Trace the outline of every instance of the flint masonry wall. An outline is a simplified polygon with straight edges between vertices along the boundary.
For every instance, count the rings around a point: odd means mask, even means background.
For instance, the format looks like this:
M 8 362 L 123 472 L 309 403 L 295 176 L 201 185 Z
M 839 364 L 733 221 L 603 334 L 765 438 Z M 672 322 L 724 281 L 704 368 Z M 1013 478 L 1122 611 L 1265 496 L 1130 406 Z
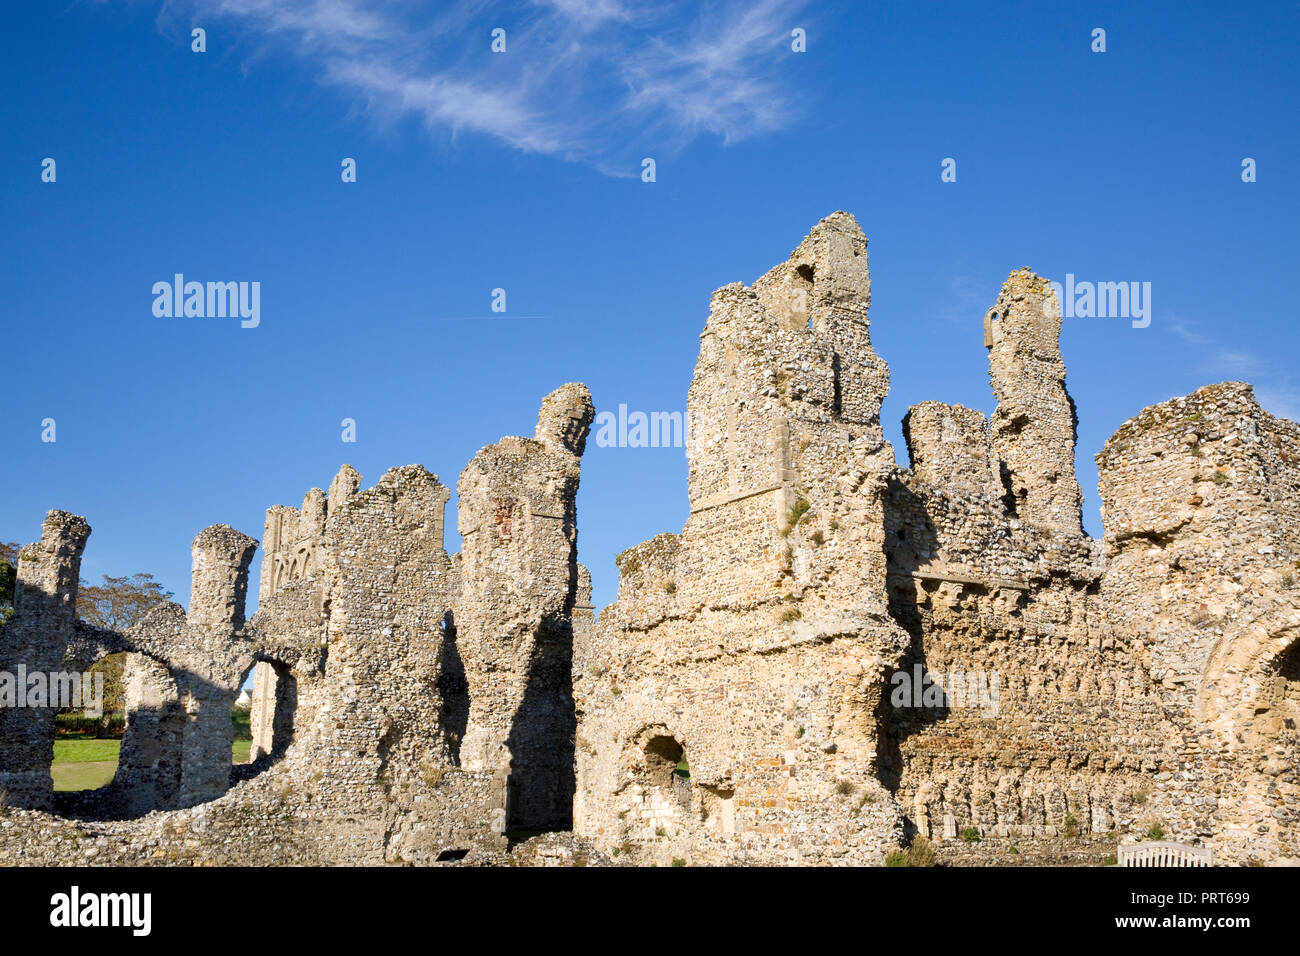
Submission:
M 1152 407 L 1122 425 L 1098 456 L 1106 532 L 1107 564 L 1103 584 L 1107 620 L 1114 631 L 1133 634 L 1153 692 L 1170 721 L 1173 757 L 1155 781 L 1156 813 L 1176 839 L 1212 841 L 1221 859 L 1235 862 L 1297 856 L 1300 786 L 1295 760 L 1300 706 L 1300 668 L 1295 636 L 1300 625 L 1300 594 L 1297 590 L 1297 483 L 1300 479 L 1299 426 L 1263 412 L 1248 385 L 1228 381 Z
M 586 387 L 568 384 L 544 399 L 533 439 L 508 438 L 479 452 L 462 473 L 458 486 L 462 592 L 455 619 L 458 649 L 468 687 L 469 711 L 458 760 L 467 769 L 500 772 L 507 780 L 507 822 L 514 828 L 570 827 L 574 783 L 572 741 L 576 726 L 571 685 L 574 634 L 573 615 L 578 592 L 576 496 L 581 456 L 594 412 Z
M 572 698 L 567 693 L 575 602 L 590 627 L 590 577 L 579 588 L 574 498 L 591 406 L 585 388 L 566 385 L 544 401 L 535 439 L 507 439 L 481 454 L 466 472 L 482 490 L 511 491 L 529 505 L 517 530 L 525 547 L 519 564 L 447 555 L 443 541 L 447 488 L 419 465 L 393 469 L 363 492 L 356 472 L 345 465 L 326 494 L 313 488 L 300 510 L 277 506 L 268 512 L 267 537 L 274 549 L 264 562 L 259 613 L 246 623 L 243 611 L 253 540 L 220 525 L 196 537 L 190 613 L 173 604 L 154 609 L 129 636 L 97 631 L 75 624 L 75 566 L 90 529 L 77 517 L 52 512 L 42 544 L 24 550 L 22 621 L 0 633 L 13 655 L 25 660 L 68 660 L 86 666 L 105 653 L 126 649 L 143 656 L 128 673 L 128 729 L 115 782 L 101 791 L 50 798 L 48 773 L 52 725 L 40 749 L 2 748 L 8 779 L 28 786 L 8 788 L 6 813 L 0 860 L 36 862 L 288 864 L 429 862 L 504 851 L 508 787 L 523 821 L 568 814 L 573 770 L 551 756 L 572 740 Z M 515 760 L 486 766 L 461 766 L 460 755 L 471 700 L 455 622 L 482 620 L 482 603 L 506 595 L 513 613 L 535 623 L 503 695 L 517 707 L 504 742 Z M 255 663 L 257 749 L 253 764 L 232 769 L 230 708 Z M 4 709 L 5 720 L 42 713 Z M 469 512 L 484 501 L 468 493 Z
M 108 652 L 132 651 L 123 760 L 113 785 L 86 795 L 51 793 L 51 714 L 0 707 L 0 863 L 417 863 L 502 860 L 508 827 L 574 826 L 585 860 L 639 863 L 879 863 L 888 849 L 928 835 L 945 864 L 1088 863 L 1155 830 L 1213 848 L 1218 863 L 1300 860 L 1300 650 L 1300 456 L 1300 426 L 1264 413 L 1246 384 L 1225 382 L 1147 409 L 1123 425 L 1098 456 L 1105 540 L 1083 534 L 1074 468 L 1075 419 L 1059 348 L 1060 311 L 1047 282 L 1024 269 L 1012 273 L 984 322 L 995 412 L 925 401 L 903 420 L 911 467 L 899 467 L 879 425 L 889 371 L 870 345 L 867 241 L 851 216 L 838 212 L 819 223 L 791 256 L 748 287 L 734 283 L 714 293 L 688 398 L 690 514 L 680 534 L 662 534 L 619 555 L 619 598 L 595 620 L 587 570 L 577 563 L 575 493 L 592 407 L 585 387 L 566 384 L 544 400 L 533 438 L 506 438 L 476 454 L 458 481 L 463 552 L 449 556 L 443 541 L 447 488 L 419 465 L 393 469 L 366 491 L 350 466 L 295 507 L 268 511 L 258 615 L 242 620 L 252 539 L 217 525 L 195 538 L 191 612 L 163 605 L 125 636 L 76 621 L 76 579 L 89 527 L 77 516 L 51 511 L 39 543 L 20 552 L 18 616 L 0 632 L 2 667 L 85 668 Z M 230 768 L 230 702 L 254 666 L 254 764 Z M 547 863 L 572 848 L 555 836 L 515 859 Z
M 593 644 L 574 680 L 579 719 L 575 829 L 602 849 L 632 862 L 877 862 L 900 837 L 900 815 L 875 773 L 877 737 L 873 718 L 885 674 L 905 646 L 905 635 L 886 615 L 882 497 L 892 456 L 880 433 L 879 404 L 887 389 L 888 371 L 869 346 L 867 244 L 852 218 L 838 213 L 821 222 L 788 260 L 748 287 L 735 284 L 715 292 L 688 398 L 690 515 L 681 535 L 664 534 L 619 556 L 619 599 L 601 614 Z
M 13 677 L 10 706 L 0 707 L 0 741 L 5 742 L 0 757 L 0 803 L 47 809 L 54 799 L 51 771 L 54 710 L 45 706 L 15 707 L 17 694 L 25 692 L 26 674 L 61 672 L 76 628 L 76 602 L 82 553 L 91 530 L 84 518 L 61 511 L 50 511 L 43 524 L 41 541 L 21 549 L 15 586 L 15 617 L 0 632 L 0 671 Z
M 1082 532 L 1073 463 L 1075 427 L 1058 346 L 1059 310 L 1048 283 L 1024 269 L 1012 273 L 986 319 L 985 336 L 996 408 L 990 423 L 979 411 L 930 401 L 913 407 L 904 421 L 912 468 L 900 470 L 891 485 L 885 521 L 891 585 L 891 611 L 913 638 L 901 672 L 911 680 L 884 710 L 884 769 L 913 833 L 947 841 L 972 828 L 987 837 L 1017 840 L 1120 831 L 1136 826 L 1154 774 L 1162 767 L 1169 732 L 1128 635 L 1108 632 L 1098 591 L 1104 556 Z M 943 688 L 926 707 L 903 695 L 919 675 Z
M 897 469 L 872 417 L 888 384 L 882 362 L 858 350 L 866 340 L 865 242 L 841 214 L 823 221 L 790 260 L 748 288 L 731 285 L 715 293 L 689 398 L 691 515 L 681 535 L 664 534 L 619 556 L 620 590 L 576 667 L 579 720 L 576 827 L 603 849 L 636 861 L 861 861 L 919 834 L 939 841 L 945 862 L 981 865 L 1016 842 L 1031 862 L 1098 862 L 1120 840 L 1142 839 L 1156 825 L 1190 842 L 1210 842 L 1225 861 L 1295 857 L 1295 608 L 1289 597 L 1296 531 L 1295 425 L 1265 416 L 1249 401 L 1222 431 L 1230 449 L 1251 448 L 1255 457 L 1224 471 L 1254 475 L 1252 489 L 1205 532 L 1203 555 L 1236 554 L 1226 565 L 1238 584 L 1265 563 L 1274 575 L 1250 627 L 1222 642 L 1157 641 L 1182 674 L 1210 669 L 1209 697 L 1168 699 L 1169 665 L 1150 650 L 1150 619 L 1173 591 L 1146 555 L 1115 564 L 1114 525 L 1157 523 L 1176 498 L 1143 462 L 1152 456 L 1119 435 L 1100 458 L 1108 540 L 1094 541 L 1083 534 L 1074 468 L 1075 418 L 1059 350 L 1060 311 L 1047 282 L 1024 269 L 1012 273 L 985 322 L 995 414 L 930 401 L 911 409 L 904 423 L 912 467 Z M 838 667 L 833 649 L 871 633 L 877 644 L 860 686 Z M 939 697 L 916 707 L 894 698 L 900 674 L 944 681 Z M 1115 474 L 1135 469 L 1133 515 L 1118 512 Z M 869 622 L 883 583 L 900 638 Z M 989 842 L 972 848 L 955 837 L 972 828 Z M 845 804 L 861 812 L 880 801 L 874 816 L 850 823 Z M 1227 517 L 1245 509 L 1258 517 L 1233 526 Z M 1213 757 L 1206 739 L 1215 728 L 1221 741 Z M 817 810 L 803 802 L 821 786 Z

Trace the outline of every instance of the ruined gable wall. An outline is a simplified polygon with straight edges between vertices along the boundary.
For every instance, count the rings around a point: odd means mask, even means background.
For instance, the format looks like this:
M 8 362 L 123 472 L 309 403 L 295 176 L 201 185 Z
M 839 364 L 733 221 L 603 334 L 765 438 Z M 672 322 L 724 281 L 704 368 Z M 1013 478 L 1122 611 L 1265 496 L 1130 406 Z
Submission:
M 875 711 L 884 670 L 900 651 L 905 637 L 885 614 L 882 492 L 893 454 L 881 436 L 877 412 L 888 383 L 888 370 L 869 347 L 866 241 L 852 218 L 839 212 L 820 223 L 788 260 L 747 288 L 736 283 L 715 292 L 688 400 L 691 513 L 681 535 L 661 535 L 620 555 L 619 599 L 602 613 L 593 647 L 574 679 L 580 718 L 575 828 L 605 848 L 619 848 L 638 861 L 877 862 L 898 837 L 899 817 L 875 774 Z M 689 779 L 671 771 L 680 758 L 689 766 Z

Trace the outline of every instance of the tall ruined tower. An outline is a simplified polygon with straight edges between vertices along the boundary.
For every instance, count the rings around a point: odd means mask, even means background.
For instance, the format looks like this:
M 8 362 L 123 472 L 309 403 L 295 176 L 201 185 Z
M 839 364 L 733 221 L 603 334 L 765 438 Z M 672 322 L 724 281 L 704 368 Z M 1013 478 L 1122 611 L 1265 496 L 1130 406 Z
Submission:
M 990 377 L 998 405 L 992 419 L 992 446 L 1009 514 L 1043 530 L 1082 535 L 1081 492 L 1075 475 L 1074 456 L 1077 422 L 1074 404 L 1065 388 L 1066 369 L 1060 353 L 1061 310 L 1049 282 L 1024 268 L 1010 274 L 995 305 L 985 316 L 985 345 L 989 349 Z
M 474 771 L 498 771 L 507 775 L 507 826 L 529 828 L 570 825 L 573 791 L 573 740 L 576 724 L 572 697 L 573 613 L 578 591 L 576 496 L 582 455 L 594 412 L 586 386 L 569 383 L 544 398 L 534 438 L 508 437 L 480 451 L 462 472 L 458 485 L 458 521 L 463 543 L 460 561 L 462 591 L 454 624 L 469 693 L 469 715 L 459 754 L 461 767 Z
M 688 854 L 693 862 L 719 862 L 743 852 L 751 862 L 874 862 L 896 841 L 901 820 L 876 773 L 878 710 L 887 669 L 901 656 L 908 638 L 888 616 L 883 512 L 885 488 L 895 465 L 878 420 L 890 373 L 870 345 L 867 239 L 852 216 L 839 211 L 818 222 L 790 256 L 748 286 L 737 282 L 714 291 L 688 396 L 689 516 L 680 534 L 662 534 L 619 555 L 619 599 L 601 613 L 592 647 L 575 674 L 575 696 L 580 716 L 575 830 L 605 845 L 624 848 L 632 860 L 665 863 Z M 793 839 L 782 847 L 774 835 L 816 833 L 817 839 Z

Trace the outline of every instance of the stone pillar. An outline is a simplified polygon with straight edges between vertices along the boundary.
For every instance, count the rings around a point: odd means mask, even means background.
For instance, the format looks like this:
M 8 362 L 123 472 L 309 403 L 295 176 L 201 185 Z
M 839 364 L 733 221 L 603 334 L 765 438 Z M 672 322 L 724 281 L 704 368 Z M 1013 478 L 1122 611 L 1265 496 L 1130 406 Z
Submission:
M 985 345 L 989 350 L 990 376 L 998 404 L 992 420 L 992 444 L 1009 511 L 1035 528 L 1082 536 L 1081 508 L 1082 498 L 1075 472 L 1074 457 L 1077 424 L 1074 404 L 1065 388 L 1066 369 L 1059 350 L 1061 310 L 1049 283 L 1025 268 L 1012 273 L 1003 286 L 998 301 L 985 317 Z
M 251 700 L 251 745 L 250 760 L 255 761 L 261 756 L 272 753 L 277 693 L 277 677 L 274 667 L 265 661 L 255 664 Z
M 176 673 L 182 704 L 188 718 L 183 747 L 180 802 L 186 806 L 218 797 L 229 788 L 233 736 L 231 710 L 237 698 L 245 664 L 236 647 L 237 633 L 243 625 L 249 567 L 258 542 L 226 525 L 208 527 L 197 536 L 192 549 L 193 573 L 186 647 Z
M 118 769 L 113 782 L 125 816 L 138 816 L 155 809 L 166 810 L 176 806 L 180 785 L 182 745 L 185 723 L 175 683 L 166 667 L 144 655 L 128 654 L 124 665 L 125 703 L 127 727 L 122 739 Z
M 225 635 L 243 627 L 249 569 L 257 541 L 225 525 L 215 525 L 201 531 L 192 545 L 192 584 L 188 623 L 200 627 L 211 627 Z
M 61 511 L 49 511 L 43 524 L 41 541 L 20 550 L 15 593 L 15 615 L 62 631 L 75 623 L 77 594 L 82 553 L 91 530 L 84 518 Z
M 0 630 L 0 749 L 0 797 L 7 805 L 33 809 L 47 809 L 53 800 L 53 786 L 49 768 L 53 760 L 54 708 L 49 705 L 49 674 L 63 671 L 64 656 L 75 631 L 77 591 L 82 553 L 91 530 L 83 517 L 57 510 L 49 512 L 43 524 L 41 541 L 19 550 L 13 619 Z M 44 695 L 29 693 L 42 683 L 46 689 Z M 34 686 L 28 682 L 33 675 L 41 675 Z
M 506 771 L 509 825 L 532 828 L 570 825 L 574 784 L 573 739 L 576 723 L 572 693 L 573 615 L 578 586 L 575 501 L 581 456 L 594 414 L 586 387 L 566 384 L 543 400 L 534 439 L 508 438 L 479 452 L 460 476 L 458 520 L 462 537 L 462 592 L 456 616 L 458 644 L 469 689 L 470 712 L 459 755 L 464 769 Z

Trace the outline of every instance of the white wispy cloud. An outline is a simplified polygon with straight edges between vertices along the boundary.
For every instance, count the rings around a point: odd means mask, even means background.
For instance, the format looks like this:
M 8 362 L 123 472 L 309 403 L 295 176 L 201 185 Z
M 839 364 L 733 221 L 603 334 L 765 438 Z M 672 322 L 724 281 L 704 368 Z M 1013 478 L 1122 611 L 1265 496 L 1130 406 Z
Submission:
M 1300 390 L 1293 382 L 1289 364 L 1281 365 L 1256 352 L 1245 349 L 1225 347 L 1219 339 L 1206 329 L 1206 324 L 1171 312 L 1166 317 L 1163 327 L 1180 340 L 1195 349 L 1201 360 L 1200 370 L 1217 380 L 1241 380 L 1251 382 L 1255 387 L 1255 395 L 1261 406 L 1274 415 L 1300 421 Z
M 1177 313 L 1167 312 L 1161 325 L 1166 331 L 1193 348 L 1200 358 L 1201 370 L 1205 373 L 1228 379 L 1237 379 L 1267 373 L 1270 369 L 1270 363 L 1263 357 L 1247 349 L 1228 348 L 1206 328 L 1206 324 Z
M 398 0 L 167 0 L 158 19 L 168 28 L 187 31 L 190 23 L 228 27 L 247 59 L 290 54 L 321 82 L 352 96 L 366 109 L 384 117 L 416 116 L 434 134 L 482 134 L 518 150 L 585 162 L 612 175 L 639 175 L 642 156 L 670 156 L 700 136 L 712 136 L 727 144 L 798 123 L 803 94 L 796 95 L 791 64 L 791 29 L 809 26 L 805 0 L 722 0 L 702 6 L 684 1 L 655 5 L 614 0 L 543 0 L 511 4 L 467 0 L 437 5 Z M 507 52 L 490 52 L 491 30 L 506 29 Z

